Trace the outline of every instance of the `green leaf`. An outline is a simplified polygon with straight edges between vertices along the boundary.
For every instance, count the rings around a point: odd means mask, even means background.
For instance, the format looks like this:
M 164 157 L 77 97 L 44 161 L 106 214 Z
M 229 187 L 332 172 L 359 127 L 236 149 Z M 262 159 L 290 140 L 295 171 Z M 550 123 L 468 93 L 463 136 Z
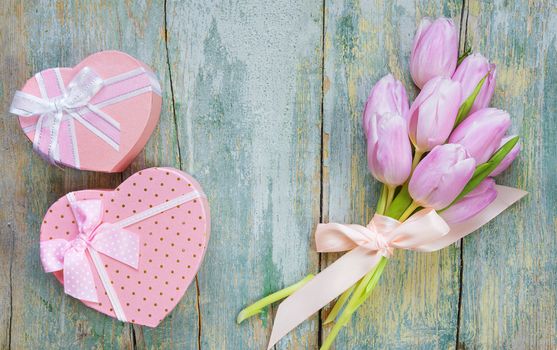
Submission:
M 477 166 L 475 170 L 474 175 L 484 171 L 484 169 L 486 169 L 490 166 L 489 161 L 485 163 L 483 163 Z
M 459 109 L 455 123 L 454 127 L 458 126 L 468 115 L 478 95 L 490 72 L 488 72 L 479 82 L 475 88 L 472 93 L 462 104 Z
M 466 47 L 464 53 L 458 58 L 457 65 L 460 65 L 463 60 L 468 56 L 471 54 L 471 47 Z
M 406 183 L 401 189 L 397 196 L 394 199 L 389 207 L 386 211 L 384 215 L 397 219 L 400 217 L 411 204 L 413 201 L 408 191 L 408 183 Z
M 480 183 L 492 173 L 503 160 L 510 151 L 512 150 L 519 140 L 519 136 L 515 136 L 504 144 L 498 151 L 494 153 L 492 157 L 485 163 L 478 165 L 470 181 L 466 185 L 462 191 L 451 204 L 453 204 L 469 193 L 477 187 Z

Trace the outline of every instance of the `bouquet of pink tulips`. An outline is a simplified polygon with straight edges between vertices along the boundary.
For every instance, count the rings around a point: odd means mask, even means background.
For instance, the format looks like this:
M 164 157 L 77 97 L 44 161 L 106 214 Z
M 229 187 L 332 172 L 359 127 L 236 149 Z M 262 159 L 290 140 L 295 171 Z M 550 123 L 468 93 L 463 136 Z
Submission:
M 328 349 L 341 329 L 365 300 L 370 296 L 394 248 L 428 252 L 443 248 L 481 227 L 523 196 L 526 192 L 496 184 L 493 178 L 507 168 L 519 153 L 518 137 L 505 135 L 511 123 L 508 112 L 488 107 L 495 89 L 496 67 L 480 54 L 458 56 L 458 35 L 452 20 L 440 18 L 436 20 L 423 19 L 417 31 L 410 58 L 410 69 L 413 80 L 421 90 L 410 107 L 404 85 L 389 74 L 379 80 L 370 92 L 363 114 L 363 127 L 366 138 L 368 167 L 374 177 L 384 184 L 375 215 L 367 226 L 334 224 L 319 224 L 315 234 L 317 251 L 322 252 L 350 251 L 316 276 L 310 275 L 296 284 L 271 295 L 242 310 L 238 316 L 238 322 L 256 314 L 269 304 L 287 297 L 278 309 L 269 346 L 273 345 L 283 336 L 312 314 L 338 297 L 324 323 L 336 322 L 322 345 L 322 349 Z

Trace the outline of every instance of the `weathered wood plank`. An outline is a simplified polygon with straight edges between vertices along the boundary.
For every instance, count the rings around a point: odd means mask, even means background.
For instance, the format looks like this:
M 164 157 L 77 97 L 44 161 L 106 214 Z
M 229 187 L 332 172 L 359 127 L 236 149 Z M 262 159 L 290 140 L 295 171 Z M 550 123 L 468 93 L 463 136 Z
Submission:
M 2 208 L 14 208 L 2 212 L 7 218 L 2 220 L 2 250 L 9 252 L 10 264 L 2 264 L 2 276 L 9 276 L 11 295 L 8 299 L 2 284 L 2 309 L 10 310 L 3 305 L 9 301 L 12 311 L 9 316 L 0 316 L 3 328 L 8 318 L 7 335 L 2 334 L 0 344 L 7 345 L 10 340 L 12 348 L 132 348 L 134 340 L 131 327 L 88 309 L 79 302 L 67 297 L 53 277 L 43 273 L 38 256 L 38 233 L 42 216 L 51 203 L 66 192 L 86 188 L 113 188 L 122 181 L 122 174 L 101 174 L 57 169 L 47 164 L 32 152 L 30 145 L 18 128 L 16 119 L 2 118 L 0 122 L 4 152 L 0 155 L 5 166 L 2 170 Z M 164 4 L 161 0 L 150 3 L 94 2 L 11 2 L 3 3 L 1 41 L 6 49 L 1 53 L 2 95 L 3 110 L 7 111 L 13 93 L 34 72 L 53 66 L 73 65 L 91 53 L 105 49 L 121 49 L 141 59 L 154 68 L 161 78 L 166 95 L 160 124 L 145 151 L 133 165 L 132 169 L 155 165 L 178 165 L 178 159 L 171 103 L 164 42 Z M 173 327 L 179 327 L 191 317 L 195 318 L 195 293 L 189 292 L 185 302 L 157 330 L 159 339 L 137 328 L 136 340 L 139 347 L 152 343 L 166 344 Z M 179 344 L 183 345 L 198 334 L 194 324 L 183 331 L 192 332 Z
M 106 345 L 131 343 L 129 328 L 121 325 L 83 307 L 79 302 L 66 297 L 54 278 L 44 273 L 39 263 L 38 244 L 38 233 L 43 214 L 51 203 L 70 189 L 78 189 L 92 183 L 96 186 L 114 183 L 117 177 L 82 173 L 75 171 L 61 171 L 47 164 L 32 152 L 30 144 L 19 129 L 15 118 L 5 116 L 2 120 L 3 135 L 13 147 L 13 152 L 4 153 L 3 183 L 6 188 L 1 200 L 8 200 L 1 207 L 6 208 L 13 205 L 14 211 L 9 215 L 14 222 L 3 231 L 13 237 L 13 248 L 11 252 L 11 311 L 10 345 L 14 348 L 27 348 L 50 347 L 54 348 L 91 347 L 97 343 Z M 3 80 L 3 115 L 7 114 L 9 103 L 14 91 L 35 72 L 48 67 L 73 64 L 84 51 L 72 46 L 72 35 L 62 29 L 64 7 L 15 2 L 2 4 L 8 8 L 9 15 L 3 17 L 2 41 L 9 49 L 1 53 L 6 58 L 1 60 Z
M 498 179 L 499 183 L 519 187 L 531 192 L 528 196 L 478 233 L 465 239 L 463 247 L 463 279 L 459 347 L 475 349 L 548 349 L 557 347 L 557 264 L 555 258 L 557 247 L 556 215 L 557 211 L 557 175 L 555 168 L 557 157 L 557 123 L 555 118 L 557 114 L 557 68 L 555 64 L 557 60 L 557 3 L 551 1 L 498 1 L 492 2 L 470 1 L 466 8 L 468 41 L 473 49 L 492 59 L 497 65 L 497 84 L 493 105 L 509 111 L 513 121 L 512 131 L 522 137 L 522 154 L 512 168 Z
M 461 1 L 344 1 L 326 1 L 325 72 L 324 119 L 324 221 L 366 224 L 371 219 L 378 197 L 379 183 L 372 178 L 367 169 L 365 143 L 361 125 L 361 115 L 367 95 L 375 82 L 390 71 L 404 82 L 411 97 L 415 92 L 408 70 L 408 61 L 414 33 L 418 22 L 425 16 L 435 17 L 441 15 L 452 17 L 457 25 L 460 21 Z M 372 297 L 360 309 L 357 314 L 336 339 L 337 349 L 412 349 L 453 348 L 456 343 L 457 316 L 459 291 L 459 249 L 452 247 L 429 255 L 398 251 L 387 267 Z M 324 255 L 325 266 L 335 260 L 339 256 Z M 331 327 L 324 327 L 323 338 L 327 335 Z
M 284 0 L 272 2 L 257 1 L 208 3 L 201 1 L 168 3 L 169 54 L 183 167 L 199 179 L 209 198 L 213 218 L 211 240 L 206 259 L 199 274 L 201 325 L 201 347 L 205 349 L 260 349 L 266 346 L 272 323 L 272 312 L 263 319 L 256 317 L 239 326 L 235 324 L 236 313 L 247 303 L 296 281 L 310 271 L 317 271 L 318 259 L 311 246 L 311 233 L 319 217 L 320 179 L 320 157 L 321 51 L 322 11 L 321 2 L 304 2 Z M 278 348 L 313 348 L 317 346 L 318 323 L 315 316 L 281 343 Z
M 20 192 L 25 191 L 22 185 L 16 185 L 22 174 L 22 170 L 18 170 L 26 160 L 23 156 L 25 151 L 17 145 L 26 137 L 6 137 L 18 133 L 18 124 L 7 118 L 0 118 L 0 150 L 0 161 L 3 165 L 1 170 L 3 179 L 0 183 L 0 233 L 0 282 L 0 323 L 0 349 L 6 349 L 10 348 L 13 304 L 12 298 L 13 290 L 13 264 L 15 240 L 25 226 L 25 210 L 22 195 L 18 195 L 16 189 Z M 19 42 L 23 33 L 13 20 L 15 14 L 10 4 L 3 2 L 0 6 L 0 18 L 6 18 L 0 24 L 0 43 L 4 48 L 0 54 L 0 73 L 3 79 L 8 71 L 13 78 L 0 80 L 0 102 L 4 110 L 9 104 L 11 96 L 7 92 L 16 87 L 16 80 L 22 81 L 25 71 L 16 63 L 22 59 L 24 49 L 10 43 Z
M 310 239 L 317 220 L 365 223 L 371 218 L 379 186 L 367 172 L 360 118 L 367 92 L 389 70 L 411 87 L 407 60 L 416 23 L 422 16 L 448 15 L 460 21 L 461 2 L 417 1 L 382 2 L 326 1 L 323 88 L 321 79 L 323 4 L 285 0 L 265 5 L 253 0 L 245 3 L 153 2 L 22 2 L 10 0 L 0 3 L 0 77 L 0 96 L 5 118 L 0 118 L 2 177 L 0 188 L 0 333 L 0 348 L 129 348 L 178 349 L 263 348 L 269 336 L 273 314 L 235 326 L 234 316 L 248 302 L 297 280 L 320 264 Z M 556 247 L 556 139 L 557 85 L 556 15 L 554 2 L 472 2 L 465 4 L 463 32 L 474 47 L 498 63 L 498 84 L 494 105 L 511 111 L 515 131 L 523 136 L 523 156 L 500 181 L 530 190 L 531 196 L 464 242 L 461 320 L 458 324 L 460 250 L 452 247 L 441 252 L 427 255 L 399 252 L 388 267 L 374 295 L 339 337 L 336 348 L 453 348 L 457 342 L 460 348 L 552 348 L 557 346 L 556 267 L 552 253 Z M 175 311 L 157 328 L 129 327 L 95 312 L 63 294 L 56 280 L 42 272 L 38 257 L 38 232 L 42 216 L 50 203 L 68 191 L 86 188 L 112 188 L 134 171 L 154 165 L 181 166 L 199 179 L 212 202 L 213 230 L 209 253 L 200 273 L 198 285 L 192 285 Z M 54 169 L 35 155 L 15 120 L 6 114 L 13 93 L 32 73 L 48 67 L 74 64 L 92 52 L 104 49 L 121 49 L 153 66 L 163 84 L 164 102 L 160 125 L 143 153 L 122 176 Z M 319 326 L 317 315 L 279 344 L 278 348 L 317 348 Z M 323 207 L 320 212 L 321 98 L 324 89 Z M 337 257 L 323 256 L 323 267 Z
M 155 166 L 169 166 L 179 168 L 181 163 L 178 135 L 176 129 L 174 99 L 171 84 L 171 77 L 168 63 L 167 32 L 167 15 L 166 2 L 161 0 L 147 3 L 132 2 L 125 5 L 127 20 L 137 27 L 135 31 L 128 31 L 129 43 L 124 46 L 126 50 L 151 66 L 156 72 L 160 80 L 163 91 L 163 106 L 159 123 L 144 151 L 137 157 L 128 170 L 124 172 L 124 178 L 144 168 Z M 198 297 L 196 285 L 192 284 L 188 289 L 185 296 L 168 317 L 156 328 L 134 326 L 136 349 L 197 349 L 199 332 L 197 303 Z

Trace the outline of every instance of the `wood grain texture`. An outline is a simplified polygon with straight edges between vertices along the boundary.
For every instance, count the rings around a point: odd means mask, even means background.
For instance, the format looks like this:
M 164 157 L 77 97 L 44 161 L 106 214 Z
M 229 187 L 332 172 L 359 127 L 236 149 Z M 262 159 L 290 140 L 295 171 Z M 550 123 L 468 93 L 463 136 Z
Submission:
M 202 349 L 260 349 L 266 346 L 274 314 L 250 320 L 239 326 L 235 325 L 235 316 L 248 302 L 292 283 L 318 268 L 318 260 L 311 243 L 311 232 L 318 220 L 320 192 L 321 64 L 322 3 L 282 0 L 273 2 L 252 1 L 209 3 L 204 1 L 182 2 L 169 2 L 167 10 L 170 66 L 176 103 L 176 114 L 183 168 L 193 174 L 205 188 L 211 205 L 213 231 L 206 260 L 199 273 L 201 338 Z M 318 324 L 314 316 L 276 348 L 315 348 L 317 344 Z
M 12 236 L 12 249 L 6 251 L 11 255 L 10 272 L 11 308 L 9 341 L 12 348 L 90 348 L 96 345 L 109 346 L 115 344 L 131 348 L 132 337 L 128 326 L 106 318 L 93 311 L 83 307 L 79 302 L 67 297 L 53 277 L 43 273 L 39 262 L 38 245 L 38 234 L 43 214 L 51 203 L 67 191 L 90 186 L 112 186 L 118 182 L 119 175 L 111 176 L 73 171 L 61 171 L 47 164 L 32 152 L 30 144 L 18 129 L 17 121 L 6 113 L 14 91 L 21 86 L 34 72 L 53 66 L 72 65 L 86 53 L 82 41 L 75 45 L 77 30 L 68 30 L 73 24 L 66 22 L 65 7 L 15 2 L 2 2 L 9 14 L 3 17 L 2 41 L 7 49 L 2 51 L 2 109 L 3 113 L 2 124 L 3 142 L 11 145 L 8 152 L 2 152 L 3 162 L 3 186 L 7 186 L 2 196 L 2 208 L 13 208 L 12 222 L 2 220 L 2 235 Z M 87 9 L 81 14 L 83 23 L 97 20 L 94 9 Z M 96 36 L 92 41 L 98 46 L 102 43 Z
M 7 335 L 1 334 L 0 343 L 16 349 L 51 348 L 55 349 L 98 348 L 131 348 L 154 343 L 161 345 L 174 341 L 197 345 L 196 293 L 190 289 L 184 302 L 154 333 L 137 328 L 134 336 L 132 327 L 101 315 L 85 307 L 79 302 L 67 297 L 52 276 L 43 273 L 38 256 L 38 233 L 43 214 L 52 202 L 69 191 L 87 188 L 114 188 L 124 177 L 120 174 L 102 174 L 55 168 L 47 164 L 32 152 L 30 144 L 18 128 L 15 118 L 7 116 L 0 120 L 3 139 L 3 182 L 2 208 L 13 208 L 13 212 L 3 209 L 2 228 L 2 249 L 6 248 L 10 261 L 2 266 L 2 274 L 8 276 L 11 295 L 3 305 L 8 305 L 9 313 Z M 118 49 L 127 52 L 144 61 L 158 73 L 165 93 L 161 121 L 148 145 L 125 176 L 142 167 L 156 165 L 179 165 L 172 111 L 164 37 L 164 3 L 160 1 L 144 3 L 59 1 L 55 2 L 13 2 L 2 2 L 1 41 L 7 49 L 2 52 L 2 109 L 6 115 L 13 93 L 35 72 L 54 66 L 72 66 L 91 53 L 106 49 Z M 187 336 L 181 333 L 172 338 L 174 327 L 188 330 Z
M 556 216 L 557 210 L 556 170 L 557 150 L 556 142 L 557 134 L 557 67 L 555 63 L 557 59 L 557 3 L 553 1 L 517 1 L 492 3 L 480 1 L 471 1 L 466 4 L 467 40 L 472 48 L 491 58 L 497 65 L 497 85 L 492 105 L 509 111 L 513 122 L 512 131 L 522 137 L 522 152 L 517 162 L 496 181 L 503 184 L 520 187 L 530 192 L 528 196 L 480 231 L 463 240 L 463 279 L 459 347 L 463 349 L 551 349 L 557 347 L 557 263 L 554 256 L 557 246 Z
M 360 117 L 371 85 L 390 71 L 405 83 L 412 98 L 416 93 L 408 72 L 408 58 L 416 25 L 423 16 L 452 16 L 469 45 L 493 59 L 498 66 L 498 84 L 493 105 L 511 111 L 514 131 L 522 136 L 523 152 L 517 164 L 497 181 L 529 190 L 531 195 L 459 246 L 428 254 L 396 252 L 372 297 L 334 343 L 337 349 L 432 349 L 557 348 L 557 265 L 552 255 L 557 247 L 556 137 L 557 87 L 557 14 L 555 1 L 400 0 L 246 1 L 118 1 L 6 1 L 0 2 L 0 103 L 3 112 L 0 121 L 0 316 L 0 349 L 264 349 L 270 334 L 275 308 L 238 326 L 235 322 L 236 313 L 251 301 L 294 282 L 332 262 L 337 256 L 316 254 L 311 236 L 319 220 L 367 224 L 375 207 L 379 185 L 368 173 Z M 155 329 L 126 325 L 90 310 L 65 294 L 53 277 L 43 272 L 38 257 L 38 234 L 43 214 L 52 202 L 69 191 L 87 188 L 113 188 L 133 172 L 149 166 L 177 166 L 197 177 L 211 200 L 212 230 L 207 257 L 197 278 L 175 310 Z M 144 151 L 124 174 L 102 174 L 51 167 L 37 156 L 8 109 L 13 93 L 35 72 L 54 66 L 71 66 L 93 52 L 112 48 L 130 53 L 153 67 L 163 86 L 163 109 L 160 122 Z M 276 349 L 315 349 L 330 329 L 319 325 L 324 314 L 312 317 L 277 345 Z
M 408 60 L 415 30 L 422 17 L 443 15 L 454 19 L 456 24 L 460 22 L 461 2 L 421 1 L 404 1 L 384 2 L 347 0 L 326 2 L 325 80 L 331 85 L 324 95 L 325 155 L 325 172 L 328 176 L 324 182 L 328 210 L 325 216 L 332 222 L 367 224 L 372 217 L 377 201 L 380 184 L 372 178 L 367 169 L 365 143 L 361 123 L 362 111 L 369 92 L 376 81 L 390 72 L 404 83 L 411 97 L 417 93 L 408 72 Z M 451 247 L 439 252 L 426 254 L 398 251 L 388 265 L 373 295 L 361 308 L 337 339 L 336 349 L 419 349 L 454 348 L 456 340 L 459 288 L 459 250 Z M 338 256 L 326 255 L 324 261 L 331 264 Z M 331 327 L 325 327 L 324 337 Z

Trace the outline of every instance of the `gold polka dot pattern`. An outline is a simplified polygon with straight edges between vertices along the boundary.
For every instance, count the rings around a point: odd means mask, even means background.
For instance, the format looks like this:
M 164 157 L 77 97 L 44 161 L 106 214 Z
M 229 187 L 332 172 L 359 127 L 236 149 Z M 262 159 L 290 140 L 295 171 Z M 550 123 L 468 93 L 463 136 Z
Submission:
M 175 307 L 192 281 L 200 266 L 206 249 L 210 231 L 209 208 L 205 198 L 197 198 L 125 228 L 140 235 L 140 251 L 139 266 L 137 270 L 101 254 L 101 258 L 122 306 L 127 319 L 137 324 L 155 327 Z M 104 210 L 103 221 L 113 223 L 195 190 L 202 193 L 200 185 L 190 176 L 178 170 L 170 168 L 150 168 L 134 174 L 113 191 L 101 190 L 87 190 L 74 192 L 77 199 L 102 199 Z M 77 235 L 77 226 L 65 195 L 52 205 L 46 214 L 41 227 L 41 240 L 61 238 L 72 241 Z M 99 303 L 83 302 L 88 306 L 113 317 L 115 314 L 97 272 L 94 271 L 96 289 L 99 297 Z M 63 272 L 54 273 L 59 281 L 63 283 Z

